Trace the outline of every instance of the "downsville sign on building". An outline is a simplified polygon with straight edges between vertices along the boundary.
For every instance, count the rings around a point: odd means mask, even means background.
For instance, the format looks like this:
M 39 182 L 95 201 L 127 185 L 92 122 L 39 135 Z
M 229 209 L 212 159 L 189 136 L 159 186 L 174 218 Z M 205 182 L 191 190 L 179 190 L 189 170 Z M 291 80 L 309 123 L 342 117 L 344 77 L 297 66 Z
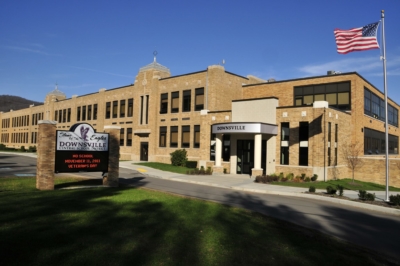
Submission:
M 93 172 L 97 171 L 106 172 L 108 171 L 109 142 L 109 134 L 105 133 L 96 133 L 91 125 L 86 123 L 77 123 L 72 126 L 69 131 L 65 131 L 57 130 L 56 134 L 55 173 L 66 172 L 73 172 L 88 171 Z

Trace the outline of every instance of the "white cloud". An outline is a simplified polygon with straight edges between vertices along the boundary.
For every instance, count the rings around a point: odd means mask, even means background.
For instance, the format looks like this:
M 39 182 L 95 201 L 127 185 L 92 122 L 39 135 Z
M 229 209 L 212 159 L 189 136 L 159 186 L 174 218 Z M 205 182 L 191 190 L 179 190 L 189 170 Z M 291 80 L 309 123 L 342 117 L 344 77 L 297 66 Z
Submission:
M 19 51 L 33 53 L 40 54 L 48 56 L 60 56 L 62 55 L 56 54 L 51 54 L 40 50 L 28 48 L 16 46 L 3 46 L 3 48 Z
M 382 74 L 383 62 L 377 57 L 363 57 L 361 58 L 352 58 L 334 61 L 320 64 L 308 65 L 299 68 L 299 71 L 311 75 L 321 75 L 325 74 L 329 70 L 333 70 L 343 72 L 367 72 L 373 76 L 381 76 Z M 395 56 L 387 60 L 387 75 L 399 75 L 399 69 L 392 69 L 400 66 L 400 56 Z
M 131 78 L 133 77 L 131 76 L 123 75 L 114 73 L 101 71 L 99 70 L 86 68 L 73 66 L 68 66 L 70 67 L 78 69 L 90 71 L 100 73 L 116 76 Z

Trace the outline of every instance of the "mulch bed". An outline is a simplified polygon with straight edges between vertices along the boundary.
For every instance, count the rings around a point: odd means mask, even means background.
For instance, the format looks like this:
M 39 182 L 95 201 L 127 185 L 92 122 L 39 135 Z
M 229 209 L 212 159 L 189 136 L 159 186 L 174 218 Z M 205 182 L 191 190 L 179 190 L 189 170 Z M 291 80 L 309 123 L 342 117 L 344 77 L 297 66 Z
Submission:
M 393 208 L 396 209 L 400 209 L 400 206 L 396 206 L 390 203 L 383 201 L 379 200 L 371 201 L 365 201 L 358 199 L 352 199 L 348 197 L 344 196 L 334 195 L 325 193 L 317 192 L 314 193 L 310 192 L 306 192 L 304 193 L 309 194 L 327 197 L 341 199 L 346 200 L 363 203 L 368 204 L 375 205 L 383 207 Z

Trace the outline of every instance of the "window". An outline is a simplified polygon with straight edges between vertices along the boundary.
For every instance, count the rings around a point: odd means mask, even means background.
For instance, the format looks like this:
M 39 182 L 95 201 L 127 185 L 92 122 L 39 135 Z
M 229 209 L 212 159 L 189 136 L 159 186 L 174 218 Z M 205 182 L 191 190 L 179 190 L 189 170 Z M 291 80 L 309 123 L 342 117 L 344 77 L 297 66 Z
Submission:
M 308 164 L 308 142 L 309 126 L 308 122 L 300 122 L 299 129 L 299 139 L 300 143 L 299 152 L 299 165 L 303 166 L 307 166 Z
M 182 126 L 182 132 L 181 147 L 184 148 L 189 148 L 190 146 L 190 126 Z
M 128 108 L 127 117 L 132 117 L 133 115 L 133 98 L 129 99 L 128 100 Z
M 334 165 L 337 165 L 337 161 L 338 151 L 337 152 L 338 146 L 338 124 L 335 124 L 335 147 L 334 145 L 335 149 L 335 154 Z
M 331 146 L 333 145 L 331 141 L 331 122 L 328 122 L 328 166 L 331 166 Z
M 62 122 L 65 123 L 66 121 L 66 114 L 67 110 L 65 109 L 63 109 L 63 113 Z
M 113 112 L 112 116 L 113 118 L 117 118 L 118 116 L 118 101 L 113 101 Z
M 175 113 L 179 112 L 179 92 L 172 92 L 171 95 L 171 113 Z
M 281 149 L 280 164 L 283 165 L 289 165 L 289 135 L 290 131 L 289 127 L 289 123 L 285 122 L 286 123 L 281 123 Z
M 106 108 L 105 117 L 107 119 L 109 119 L 111 114 L 111 102 L 107 102 L 106 104 Z
M 82 109 L 82 121 L 85 121 L 86 119 L 86 106 L 83 106 Z
M 58 110 L 56 110 L 54 116 L 54 120 L 56 121 L 58 117 Z
M 303 86 L 294 88 L 294 105 L 297 106 L 308 105 L 312 105 L 314 101 L 327 101 L 329 104 L 329 106 L 343 110 L 351 110 L 350 97 L 350 82 L 342 82 L 340 83 L 333 83 L 314 85 Z
M 178 126 L 171 126 L 170 129 L 170 147 L 178 147 Z
M 163 114 L 168 112 L 168 93 L 163 93 L 165 94 L 161 94 L 160 110 L 160 114 Z
M 97 109 L 97 104 L 94 104 L 93 107 L 93 120 L 97 120 L 97 113 L 98 107 Z
M 125 104 L 125 100 L 120 100 L 120 118 L 124 118 L 125 116 L 125 111 L 126 107 Z
M 204 88 L 199 88 L 195 90 L 195 111 L 199 111 L 203 109 L 204 109 Z
M 364 154 L 384 154 L 385 152 L 385 134 L 386 133 L 367 128 L 364 128 Z M 389 139 L 388 141 L 389 146 L 389 150 L 388 153 L 391 154 L 398 154 L 398 136 L 395 136 L 390 134 L 388 135 Z
M 62 119 L 62 110 L 59 110 L 58 118 L 58 122 L 61 123 Z
M 124 128 L 121 128 L 120 131 L 120 146 L 124 146 L 124 145 L 125 139 L 124 141 L 125 136 L 125 132 Z
M 385 104 L 384 100 L 379 97 L 368 89 L 364 87 L 364 112 L 365 114 L 373 117 L 382 121 L 385 121 Z M 398 109 L 389 104 L 388 105 L 388 123 L 392 125 L 397 127 L 398 125 Z
M 167 127 L 165 126 L 161 127 L 160 128 L 159 147 L 166 147 L 166 141 L 167 131 Z
M 223 135 L 222 146 L 222 157 L 223 161 L 224 161 L 228 162 L 230 159 L 230 145 L 231 143 L 230 138 L 230 134 L 225 134 Z
M 193 147 L 196 148 L 200 148 L 200 125 L 195 125 L 194 128 L 194 143 Z
M 87 120 L 91 120 L 92 114 L 92 105 L 88 105 L 88 107 Z
M 80 121 L 81 115 L 81 107 L 78 107 L 77 110 L 77 121 Z
M 127 139 L 126 146 L 132 146 L 132 128 L 127 128 Z
M 141 102 L 140 117 L 140 124 L 143 124 L 143 111 L 144 97 L 143 96 L 139 97 L 141 98 Z
M 145 114 L 146 118 L 146 124 L 148 124 L 148 115 L 149 111 L 148 113 L 149 107 L 149 95 L 146 95 L 146 116 Z
M 182 107 L 182 111 L 185 112 L 190 112 L 191 110 L 191 90 L 186 90 L 184 91 L 183 92 L 183 96 Z

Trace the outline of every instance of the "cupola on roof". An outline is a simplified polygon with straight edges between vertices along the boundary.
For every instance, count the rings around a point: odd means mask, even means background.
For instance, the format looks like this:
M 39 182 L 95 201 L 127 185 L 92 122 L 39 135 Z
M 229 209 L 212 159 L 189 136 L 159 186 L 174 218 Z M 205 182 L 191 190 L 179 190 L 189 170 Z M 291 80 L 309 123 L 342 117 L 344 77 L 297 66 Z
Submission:
M 50 95 L 61 96 L 66 98 L 66 94 L 65 94 L 59 90 L 58 91 L 58 86 L 56 83 L 55 89 L 48 93 L 47 93 L 46 97 Z
M 170 73 L 170 70 L 166 67 L 156 62 L 156 57 L 157 53 L 156 51 L 153 53 L 154 57 L 154 61 L 151 63 L 145 66 L 140 68 L 139 72 L 143 72 L 152 69 L 156 70 Z

